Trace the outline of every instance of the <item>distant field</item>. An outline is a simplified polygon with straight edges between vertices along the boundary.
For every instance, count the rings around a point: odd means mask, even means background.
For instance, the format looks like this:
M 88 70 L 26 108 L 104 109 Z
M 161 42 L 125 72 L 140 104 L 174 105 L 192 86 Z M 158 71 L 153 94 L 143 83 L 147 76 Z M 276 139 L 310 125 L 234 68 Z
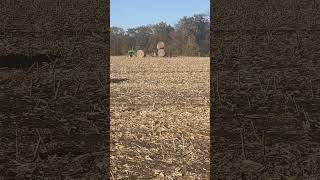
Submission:
M 147 179 L 154 178 L 175 179 L 179 178 L 186 179 L 209 179 L 209 145 L 210 141 L 209 118 L 209 71 L 210 67 L 209 62 L 209 58 L 187 57 L 162 58 L 148 57 L 140 59 L 123 57 L 111 57 L 111 167 L 112 175 L 115 179 L 130 178 Z

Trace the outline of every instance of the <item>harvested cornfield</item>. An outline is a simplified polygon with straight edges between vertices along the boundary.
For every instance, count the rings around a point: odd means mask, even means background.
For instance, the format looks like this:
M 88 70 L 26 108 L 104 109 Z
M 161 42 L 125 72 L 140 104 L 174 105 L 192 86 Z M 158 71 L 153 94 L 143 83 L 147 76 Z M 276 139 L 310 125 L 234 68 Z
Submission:
M 164 49 L 159 49 L 158 52 L 158 56 L 160 57 L 164 57 L 166 54 Z
M 213 179 L 320 179 L 320 158 L 319 154 L 320 144 L 319 138 L 320 116 L 320 86 L 319 45 L 320 41 L 319 22 L 320 15 L 318 1 L 297 1 L 285 0 L 281 1 L 273 0 L 267 1 L 233 0 L 231 1 L 216 1 L 211 10 L 214 21 L 211 25 L 211 47 L 216 47 L 211 49 L 212 61 L 212 74 L 211 78 L 212 100 L 212 150 L 211 154 L 213 162 L 211 167 Z
M 111 57 L 111 135 L 112 139 L 111 146 L 111 173 L 115 179 L 209 179 L 209 133 L 209 58 L 179 57 L 173 57 L 174 61 L 169 61 L 165 58 L 148 57 L 138 61 L 128 59 L 124 56 L 122 57 Z
M 66 1 L 46 0 L 33 0 L 31 1 L 0 1 L 1 26 L 0 41 L 0 155 L 0 179 L 107 179 L 108 163 L 108 154 L 107 147 L 109 143 L 106 110 L 109 106 L 109 97 L 107 81 L 109 77 L 108 71 L 109 67 L 107 62 L 108 54 L 106 50 L 109 46 L 109 35 L 106 29 L 110 25 L 105 12 L 109 10 L 109 2 L 103 1 L 78 1 L 74 0 Z
M 145 54 L 143 50 L 138 50 L 136 54 L 137 56 L 137 57 L 141 58 L 145 56 Z

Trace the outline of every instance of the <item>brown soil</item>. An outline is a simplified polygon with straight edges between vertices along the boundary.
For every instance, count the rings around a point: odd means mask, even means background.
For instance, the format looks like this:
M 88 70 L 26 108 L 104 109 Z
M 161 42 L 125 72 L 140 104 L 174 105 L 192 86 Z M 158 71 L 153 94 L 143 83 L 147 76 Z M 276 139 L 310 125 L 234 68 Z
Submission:
M 303 179 L 319 179 L 319 153 L 320 143 L 319 139 L 320 79 L 319 73 L 320 67 L 318 62 L 319 54 L 320 33 L 317 31 L 319 11 L 315 11 L 319 5 L 309 1 L 263 1 L 256 2 L 244 0 L 225 3 L 218 0 L 212 10 L 215 20 L 212 24 L 212 46 L 215 50 L 212 54 L 211 88 L 213 96 L 211 96 L 212 108 L 212 137 L 211 141 L 212 175 L 217 179 L 288 179 L 290 176 Z

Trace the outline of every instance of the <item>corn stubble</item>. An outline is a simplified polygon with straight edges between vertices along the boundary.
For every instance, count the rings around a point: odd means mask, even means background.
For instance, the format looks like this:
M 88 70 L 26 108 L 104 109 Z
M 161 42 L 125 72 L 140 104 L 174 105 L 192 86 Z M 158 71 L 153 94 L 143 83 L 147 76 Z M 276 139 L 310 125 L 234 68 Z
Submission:
M 212 37 L 211 45 L 214 54 L 213 63 L 212 89 L 214 90 L 212 101 L 214 135 L 212 140 L 214 143 L 211 155 L 213 160 L 212 166 L 212 174 L 215 179 L 319 179 L 319 126 L 319 112 L 320 106 L 319 95 L 319 44 L 320 40 L 319 25 L 319 2 L 313 1 L 292 1 L 288 0 L 280 1 L 273 0 L 260 2 L 256 1 L 240 0 L 229 2 L 217 0 L 211 10 L 214 21 L 211 23 Z
M 26 55 L 31 54 L 35 55 L 45 53 L 58 55 L 57 62 L 48 62 L 44 64 L 34 64 L 27 68 L 13 67 L 8 68 L 5 63 L 1 63 L 0 75 L 0 179 L 105 179 L 107 166 L 107 153 L 106 146 L 107 142 L 106 113 L 109 96 L 106 85 L 108 66 L 106 60 L 106 49 L 109 43 L 102 22 L 106 8 L 102 7 L 106 3 L 102 1 L 46 1 L 35 0 L 31 1 L 0 1 L 0 8 L 1 19 L 0 24 L 0 52 L 1 60 L 6 62 L 11 55 L 17 54 Z
M 148 57 L 141 59 L 135 58 L 131 59 L 126 57 L 111 57 L 111 64 L 111 169 L 112 179 L 119 179 L 133 178 L 142 179 L 209 179 L 209 76 L 209 58 L 187 57 L 163 58 Z

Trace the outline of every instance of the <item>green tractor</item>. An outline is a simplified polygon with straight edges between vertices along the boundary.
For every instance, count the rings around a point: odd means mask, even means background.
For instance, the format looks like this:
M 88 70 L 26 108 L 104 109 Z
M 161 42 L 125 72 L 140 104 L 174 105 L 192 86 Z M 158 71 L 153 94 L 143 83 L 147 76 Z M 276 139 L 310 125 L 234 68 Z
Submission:
M 141 46 L 134 46 L 136 47 L 131 47 L 131 50 L 128 50 L 128 56 L 130 57 L 137 56 L 138 55 L 139 57 L 139 51 L 141 51 Z
M 129 50 L 128 52 L 128 56 L 131 57 L 133 57 L 134 56 L 136 52 L 133 50 Z

